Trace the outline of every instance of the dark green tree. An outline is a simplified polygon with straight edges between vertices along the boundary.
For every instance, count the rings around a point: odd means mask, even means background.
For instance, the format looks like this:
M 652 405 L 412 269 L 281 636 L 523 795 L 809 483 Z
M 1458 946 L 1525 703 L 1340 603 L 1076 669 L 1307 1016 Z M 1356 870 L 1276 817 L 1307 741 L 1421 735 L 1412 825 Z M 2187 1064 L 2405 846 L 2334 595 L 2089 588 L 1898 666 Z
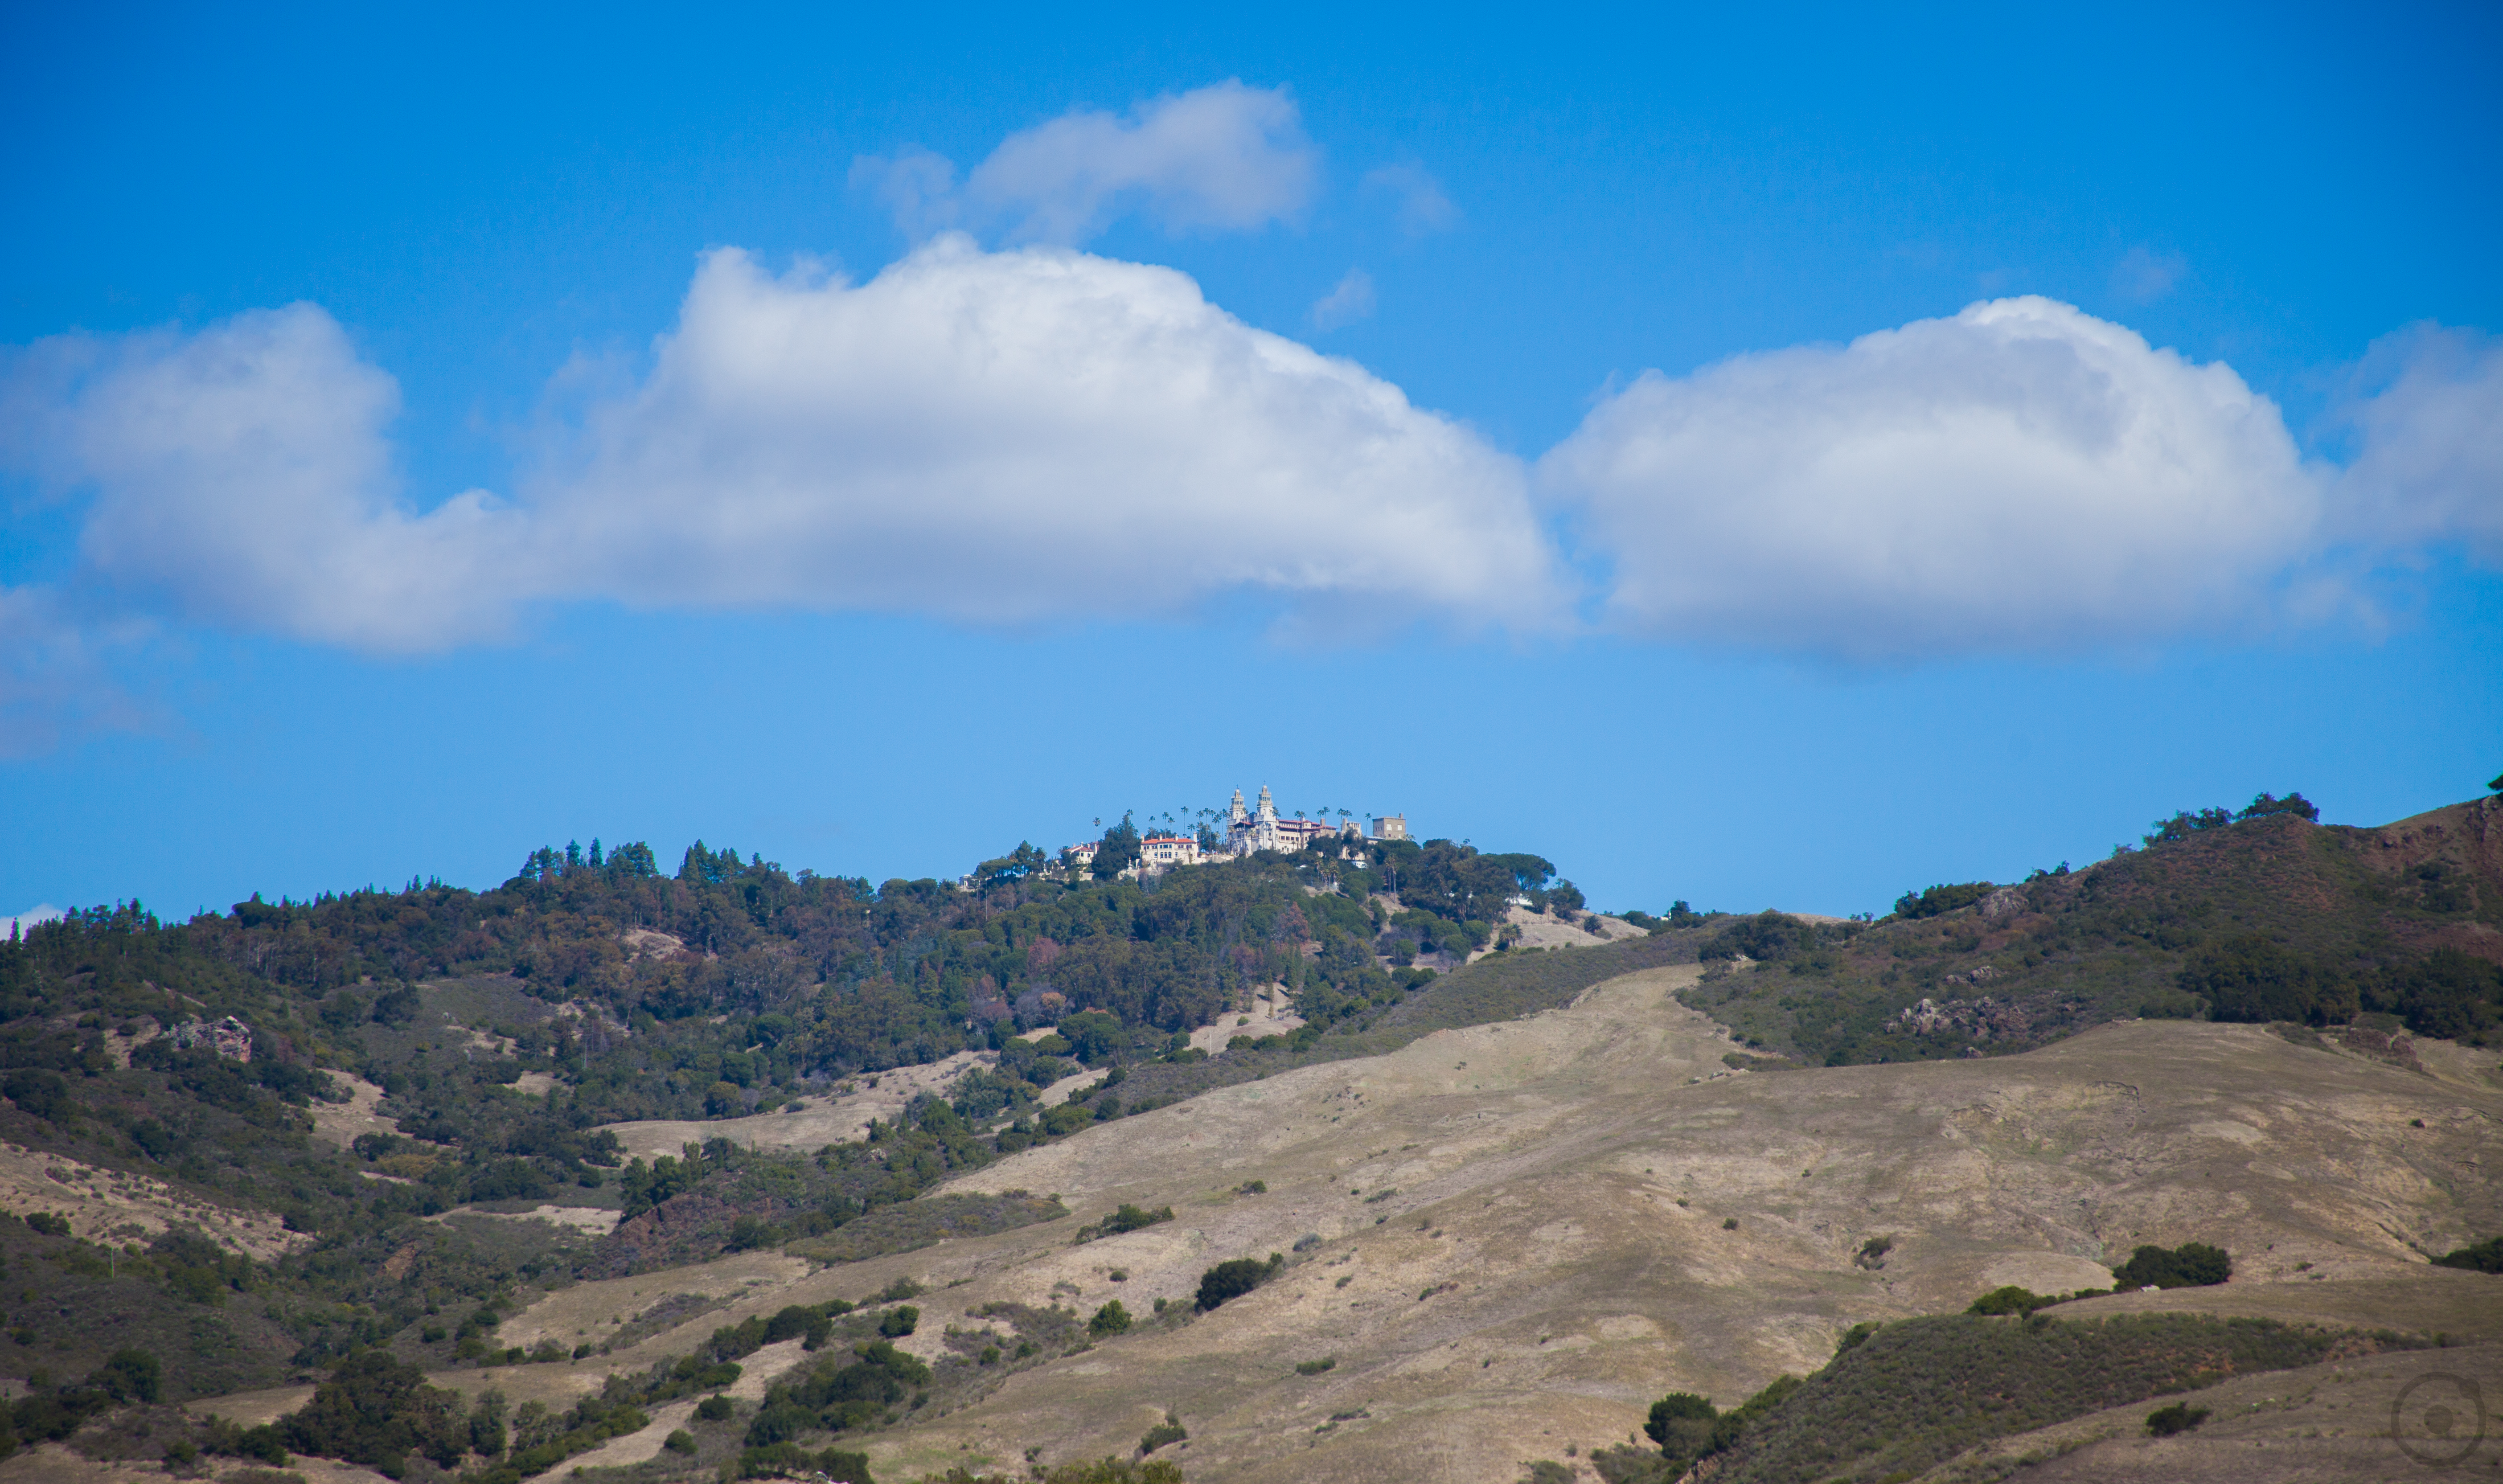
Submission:
M 1091 874 L 1096 880 L 1113 880 L 1125 869 L 1138 862 L 1141 856 L 1141 835 L 1126 811 L 1121 820 L 1104 835 L 1092 863 Z

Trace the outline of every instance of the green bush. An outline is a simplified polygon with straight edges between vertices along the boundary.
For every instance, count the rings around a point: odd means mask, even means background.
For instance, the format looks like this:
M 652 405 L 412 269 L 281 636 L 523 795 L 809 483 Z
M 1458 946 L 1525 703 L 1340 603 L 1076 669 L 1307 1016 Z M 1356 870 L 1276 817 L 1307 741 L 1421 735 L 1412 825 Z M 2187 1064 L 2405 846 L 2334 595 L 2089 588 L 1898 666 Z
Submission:
M 2036 1294 L 2019 1286 L 2009 1285 L 1991 1291 L 1978 1298 L 1966 1310 L 1968 1314 L 1989 1316 L 2029 1315 L 2038 1309 L 2060 1300 Z
M 1161 1423 L 1150 1428 L 1143 1436 L 1138 1451 L 1143 1456 L 1150 1454 L 1167 1444 L 1183 1440 L 1188 1434 L 1177 1415 L 1169 1410 Z
M 444 1468 L 453 1468 L 469 1449 L 469 1430 L 457 1394 L 428 1385 L 425 1371 L 379 1350 L 366 1350 L 342 1360 L 303 1407 L 278 1421 L 283 1442 L 296 1452 L 342 1459 L 395 1473 L 406 1456 L 420 1453 Z
M 2145 1420 L 2146 1431 L 2152 1435 L 2160 1437 L 2171 1436 L 2194 1429 L 2207 1420 L 2211 1413 L 2208 1408 L 2194 1408 L 2184 1401 L 2155 1410 Z
M 790 1477 L 820 1473 L 847 1484 L 874 1484 L 865 1453 L 829 1447 L 814 1453 L 789 1441 L 744 1449 L 737 1459 L 736 1472 L 739 1479 Z
M 1232 1298 L 1251 1293 L 1268 1276 L 1270 1268 L 1255 1260 L 1241 1259 L 1218 1263 L 1205 1272 L 1197 1290 L 1194 1306 L 1201 1312 L 1211 1311 Z
M 2169 1250 L 2150 1245 L 2139 1246 L 2129 1260 L 2113 1270 L 2117 1288 L 2130 1289 L 2151 1286 L 2161 1289 L 2221 1285 L 2229 1280 L 2232 1268 L 2229 1253 L 2214 1247 L 2193 1242 Z
M 668 1451 L 683 1455 L 691 1455 L 697 1452 L 699 1446 L 694 1436 L 683 1429 L 671 1431 L 664 1440 L 663 1446 Z
M 1091 1318 L 1088 1325 L 1089 1333 L 1099 1337 L 1125 1332 L 1131 1327 L 1132 1319 L 1119 1299 L 1114 1299 L 1102 1306 Z
M 919 1309 L 913 1305 L 907 1304 L 894 1307 L 881 1316 L 878 1326 L 879 1334 L 890 1339 L 909 1336 L 914 1332 L 919 1316 Z
M 2360 1007 L 2358 985 L 2333 964 L 2289 950 L 2264 934 L 2244 934 L 2194 953 L 2178 974 L 2179 990 L 2206 999 L 2212 1019 L 2227 1021 L 2257 1022 L 2291 1020 L 2317 1025 L 2351 1020 Z
M 1664 1457 L 1683 1463 L 1701 1456 L 1710 1446 L 1714 1426 L 1720 1414 L 1707 1398 L 1689 1393 L 1672 1393 L 1652 1403 L 1643 1432 L 1659 1445 Z
M 1974 1316 L 1936 1316 L 1890 1323 L 1768 1406 L 1726 1443 L 1716 1424 L 1716 1443 L 1726 1456 L 1713 1484 L 1817 1484 L 1842 1474 L 1857 1479 L 1915 1476 L 1980 1443 L 2095 1412 L 2209 1385 L 2226 1376 L 2315 1364 L 2331 1356 L 2413 1343 L 2393 1336 L 2301 1329 L 2268 1321 L 2177 1314 L 2149 1314 L 2065 1321 L 2040 1314 L 2023 1323 Z
M 116 1352 L 88 1377 L 88 1384 L 106 1392 L 117 1399 L 153 1403 L 160 1398 L 162 1368 L 157 1357 L 146 1350 L 125 1348 Z
M 1738 917 L 1713 934 L 1697 948 L 1698 957 L 1705 962 L 1741 956 L 1760 961 L 1776 961 L 1814 948 L 1817 940 L 1816 928 L 1802 919 L 1769 910 L 1751 916 Z
M 1133 1204 L 1125 1203 L 1097 1223 L 1080 1227 L 1075 1235 L 1075 1242 L 1081 1243 L 1101 1237 L 1120 1234 L 1141 1229 L 1176 1219 L 1173 1209 L 1167 1206 L 1150 1211 Z
M 696 1418 L 708 1422 L 728 1421 L 734 1414 L 736 1404 L 728 1395 L 716 1395 L 705 1398 L 695 1409 Z
M 1908 919 L 1928 918 L 1971 905 L 1995 890 L 1994 883 L 1986 880 L 1953 884 L 1935 884 L 1916 893 L 1908 892 L 1897 900 L 1894 908 L 1896 915 Z
M 2457 1250 L 2435 1260 L 2436 1265 L 2488 1273 L 2503 1273 L 2503 1235 L 2481 1244 Z
M 1337 1363 L 1335 1357 L 1327 1357 L 1321 1359 L 1297 1363 L 1295 1369 L 1297 1374 L 1307 1376 L 1324 1373 L 1334 1368 Z

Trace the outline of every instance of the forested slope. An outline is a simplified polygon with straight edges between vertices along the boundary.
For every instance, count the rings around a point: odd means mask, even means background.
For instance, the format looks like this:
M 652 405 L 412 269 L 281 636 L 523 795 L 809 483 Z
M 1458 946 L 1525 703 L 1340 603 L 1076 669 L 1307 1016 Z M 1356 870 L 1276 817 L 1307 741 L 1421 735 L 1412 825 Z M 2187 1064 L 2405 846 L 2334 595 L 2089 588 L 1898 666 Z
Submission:
M 1905 894 L 1895 914 L 1871 923 L 1814 924 L 1774 913 L 1724 921 L 1699 936 L 1698 951 L 1717 967 L 1686 999 L 1762 1046 L 1818 1065 L 2020 1052 L 2117 1017 L 2151 1016 L 2338 1026 L 2486 1042 L 2503 1012 L 2503 801 L 2489 797 L 2376 829 L 2315 825 L 2298 811 L 2271 811 L 2237 819 L 2220 810 L 2160 822 L 2144 844 L 2082 870 L 2039 871 L 2022 883 L 1961 882 Z

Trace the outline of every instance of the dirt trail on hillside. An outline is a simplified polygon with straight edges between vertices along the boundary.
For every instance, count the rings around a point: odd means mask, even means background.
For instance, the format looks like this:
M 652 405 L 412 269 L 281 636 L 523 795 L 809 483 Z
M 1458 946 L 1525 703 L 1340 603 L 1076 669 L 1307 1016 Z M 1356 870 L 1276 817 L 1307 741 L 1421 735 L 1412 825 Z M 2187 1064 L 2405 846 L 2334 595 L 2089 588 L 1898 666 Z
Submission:
M 2423 1257 L 2503 1229 L 2503 1203 L 2489 1171 L 2503 1093 L 2284 1041 L 2254 1028 L 2174 1021 L 2110 1025 L 2021 1057 L 1777 1073 L 1730 1072 L 1724 1031 L 1670 998 L 1697 971 L 1679 966 L 1608 981 L 1564 1011 L 1430 1035 L 1386 1057 L 1310 1067 L 1206 1094 L 1004 1159 L 943 1189 L 1058 1192 L 1075 1218 L 799 1276 L 753 1254 L 727 1263 L 566 1290 L 507 1324 L 507 1333 L 583 1334 L 669 1284 L 737 1278 L 738 1298 L 615 1358 L 496 1372 L 507 1392 L 578 1393 L 605 1370 L 683 1352 L 712 1328 L 793 1301 L 864 1296 L 902 1275 L 926 1284 L 925 1332 L 993 1299 L 1091 1309 L 1114 1295 L 1143 1317 L 1158 1296 L 1186 1305 L 1205 1267 L 1309 1244 L 1278 1280 L 1179 1329 L 1153 1326 L 1013 1376 L 981 1402 L 901 1430 L 859 1436 L 881 1475 L 909 1478 L 964 1462 L 1011 1467 L 1034 1445 L 1050 1461 L 1125 1452 L 1170 1407 L 1191 1432 L 1176 1452 L 1194 1484 L 1385 1479 L 1511 1484 L 1525 1461 L 1624 1440 L 1664 1391 L 1690 1389 L 1730 1406 L 1779 1374 L 1816 1369 L 1851 1323 L 1956 1309 L 2001 1282 L 2060 1291 L 2100 1283 L 2137 1242 L 2211 1241 L 2236 1254 L 2236 1282 L 2173 1305 L 2351 1323 L 2350 1312 L 2451 1314 L 2453 1332 L 2503 1333 L 2503 1288 L 2425 1266 Z M 1176 1208 L 1176 1222 L 1077 1247 L 1070 1233 L 1120 1201 Z M 1892 1239 L 1881 1268 L 1854 1260 L 1873 1237 Z M 2156 1295 L 2119 1295 L 2096 1305 L 2148 1306 Z M 1298 1376 L 1296 1363 L 1328 1358 L 1325 1374 Z

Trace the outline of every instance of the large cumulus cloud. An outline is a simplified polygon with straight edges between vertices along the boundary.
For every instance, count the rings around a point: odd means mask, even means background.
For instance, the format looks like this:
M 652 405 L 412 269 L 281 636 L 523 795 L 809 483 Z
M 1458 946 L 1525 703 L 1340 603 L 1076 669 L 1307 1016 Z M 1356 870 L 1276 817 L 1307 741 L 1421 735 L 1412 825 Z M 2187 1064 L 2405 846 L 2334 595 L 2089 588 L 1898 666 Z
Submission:
M 1177 272 L 1047 247 L 990 254 L 948 234 L 861 284 L 804 273 L 775 277 L 736 250 L 708 256 L 641 383 L 587 412 L 576 436 L 507 503 L 472 491 L 421 513 L 400 500 L 386 436 L 397 391 L 313 305 L 246 315 L 197 333 L 67 338 L 35 346 L 11 375 L 20 456 L 61 484 L 94 492 L 81 549 L 90 581 L 161 599 L 186 615 L 371 651 L 434 650 L 506 633 L 525 604 L 600 599 L 640 606 L 864 608 L 994 624 L 1171 616 L 1226 594 L 1264 597 L 1308 622 L 1540 628 L 1560 621 L 1564 596 L 1517 462 L 1357 366 L 1241 324 Z
M 1590 543 L 1615 569 L 1606 619 L 1628 632 L 1880 661 L 1985 650 L 2077 650 L 2246 622 L 2269 608 L 2272 588 L 2314 544 L 2323 512 L 2323 478 L 2304 466 L 2276 407 L 2223 363 L 2198 364 L 2067 305 L 2031 297 L 1978 303 L 1950 319 L 1921 321 L 1849 342 L 1735 358 L 1677 379 L 1651 371 L 1603 400 L 1539 466 L 1544 488 L 1572 509 Z

